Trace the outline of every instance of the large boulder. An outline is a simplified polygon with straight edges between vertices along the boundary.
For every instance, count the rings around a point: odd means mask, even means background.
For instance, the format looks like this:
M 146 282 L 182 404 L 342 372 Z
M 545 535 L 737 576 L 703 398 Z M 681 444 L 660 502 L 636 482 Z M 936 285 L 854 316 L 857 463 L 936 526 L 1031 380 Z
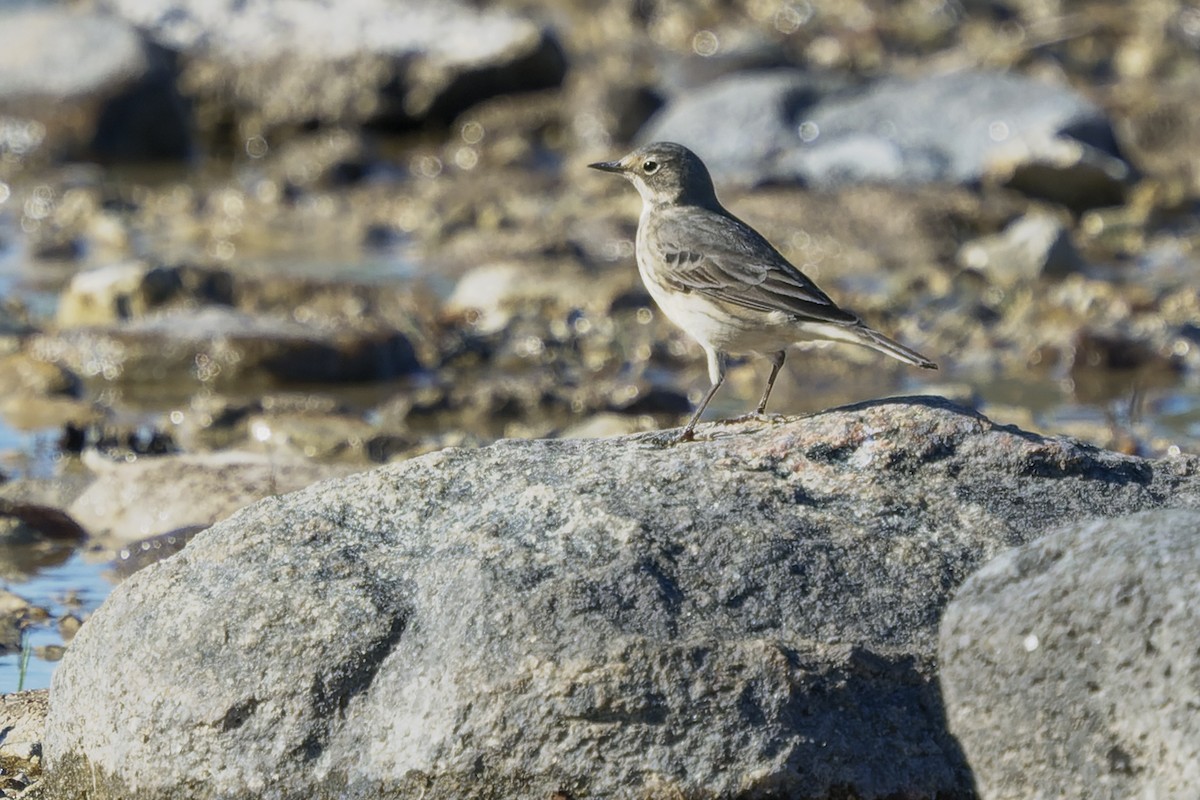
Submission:
M 981 563 L 1066 521 L 1200 500 L 1196 459 L 1153 462 L 1003 427 L 934 397 L 874 402 L 806 417 L 701 426 L 697 443 L 677 445 L 659 433 L 595 440 L 505 441 L 481 450 L 448 450 L 254 504 L 197 536 L 181 553 L 124 581 L 83 627 L 54 677 L 45 744 L 52 796 L 64 798 L 369 797 L 480 798 L 581 797 L 974 797 L 970 770 L 946 724 L 935 672 L 938 619 L 950 595 Z
M 1200 614 L 1195 603 L 1200 584 L 1200 510 L 1161 510 L 1079 523 L 1001 555 L 967 580 L 948 607 L 941 627 L 941 676 L 949 724 L 968 755 L 981 796 L 987 800 L 1045 797 L 1130 798 L 1179 798 L 1200 796 L 1200 655 Z

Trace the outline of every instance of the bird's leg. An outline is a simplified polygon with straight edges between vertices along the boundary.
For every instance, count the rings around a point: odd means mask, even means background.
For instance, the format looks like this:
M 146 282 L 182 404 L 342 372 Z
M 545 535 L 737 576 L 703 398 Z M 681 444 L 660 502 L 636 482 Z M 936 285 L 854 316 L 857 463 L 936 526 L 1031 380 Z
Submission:
M 764 414 L 770 394 L 777 376 L 785 362 L 786 355 L 786 351 L 780 350 L 772 355 L 772 369 L 762 397 L 756 409 L 756 414 L 760 415 Z
M 725 354 L 705 347 L 708 363 L 708 368 L 711 386 L 708 392 L 702 400 L 678 439 L 679 442 L 691 441 L 694 437 L 694 429 L 702 414 L 724 380 L 727 367 L 727 358 Z

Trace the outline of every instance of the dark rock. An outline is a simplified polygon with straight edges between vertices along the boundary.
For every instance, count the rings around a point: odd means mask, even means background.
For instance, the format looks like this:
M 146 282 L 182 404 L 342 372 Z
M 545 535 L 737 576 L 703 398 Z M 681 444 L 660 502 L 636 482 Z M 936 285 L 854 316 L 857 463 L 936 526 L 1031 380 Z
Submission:
M 0 518 L 16 520 L 39 537 L 57 541 L 82 541 L 88 533 L 68 514 L 59 509 L 41 505 L 27 503 L 0 498 Z
M 106 419 L 96 419 L 80 424 L 68 423 L 64 428 L 58 445 L 63 452 L 79 454 L 91 448 L 111 458 L 120 458 L 147 455 L 164 455 L 179 450 L 171 432 L 157 427 L 144 421 L 129 422 Z
M 1090 329 L 1079 331 L 1075 339 L 1075 351 L 1072 365 L 1073 369 L 1135 370 L 1145 368 L 1172 369 L 1172 359 L 1162 357 L 1148 342 Z
M 31 350 L 36 357 L 68 367 L 86 377 L 137 384 L 189 381 L 218 385 L 232 383 L 354 381 L 381 379 L 406 374 L 420 368 L 410 339 L 398 331 L 378 328 L 333 330 L 280 317 L 245 314 L 222 306 L 197 309 L 177 309 L 114 325 L 74 329 L 35 338 Z
M 182 79 L 196 105 L 198 126 L 208 134 L 218 134 L 232 120 L 241 136 L 267 136 L 281 126 L 374 124 L 401 128 L 428 122 L 446 123 L 472 104 L 500 94 L 552 87 L 560 84 L 567 68 L 564 53 L 551 30 L 503 10 L 477 8 L 466 3 L 417 0 L 393 3 L 378 0 L 333 6 L 313 3 L 283 4 L 254 0 L 216 8 L 203 0 L 105 0 L 100 6 L 138 26 L 153 42 L 178 55 Z
M 183 159 L 191 153 L 188 110 L 175 89 L 173 67 L 169 56 L 144 42 L 133 27 L 120 18 L 94 13 L 76 13 L 66 8 L 46 6 L 0 12 L 0 114 L 7 118 L 0 128 L 0 153 L 25 159 L 44 148 L 52 155 L 123 160 Z
M 1200 796 L 1200 721 L 1194 711 L 1200 690 L 1200 660 L 1195 656 L 1200 627 L 1194 592 L 1200 569 L 1200 511 L 1170 510 L 1078 523 L 997 557 L 965 582 L 945 611 L 940 634 L 941 679 L 950 727 L 964 748 L 982 798 L 1078 797 L 1097 798 Z M 1189 470 L 1193 465 L 1167 463 L 1159 469 Z M 1175 498 L 1194 506 L 1195 497 Z
M 114 572 L 120 577 L 124 578 L 150 565 L 158 562 L 180 551 L 194 536 L 208 527 L 207 525 L 193 525 L 173 530 L 130 543 L 118 550 L 113 563 Z
M 54 676 L 45 747 L 54 796 L 196 798 L 231 796 L 526 798 L 562 793 L 578 797 L 974 797 L 971 773 L 946 725 L 935 676 L 937 627 L 944 604 L 967 576 L 998 553 L 1070 520 L 1200 500 L 1196 458 L 1152 462 L 1006 428 L 932 397 L 872 402 L 807 417 L 700 426 L 698 443 L 673 446 L 662 433 L 597 440 L 506 441 L 481 450 L 447 450 L 256 504 L 197 536 L 180 555 L 127 579 L 86 623 Z

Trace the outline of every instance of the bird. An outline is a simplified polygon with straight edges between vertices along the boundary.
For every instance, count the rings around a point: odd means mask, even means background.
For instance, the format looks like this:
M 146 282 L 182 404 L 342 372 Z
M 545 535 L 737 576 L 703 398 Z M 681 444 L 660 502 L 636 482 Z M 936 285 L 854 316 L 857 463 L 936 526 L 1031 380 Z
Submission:
M 700 344 L 706 355 L 711 386 L 677 440 L 694 440 L 696 424 L 726 377 L 730 355 L 765 355 L 771 359 L 771 372 L 755 413 L 762 416 L 789 346 L 805 341 L 824 340 L 861 345 L 922 369 L 937 369 L 932 360 L 866 325 L 858 315 L 839 306 L 754 229 L 724 208 L 718 199 L 708 168 L 694 152 L 674 142 L 654 142 L 636 149 L 618 160 L 588 164 L 590 168 L 624 177 L 634 185 L 643 200 L 635 241 L 636 262 L 646 289 L 665 316 Z

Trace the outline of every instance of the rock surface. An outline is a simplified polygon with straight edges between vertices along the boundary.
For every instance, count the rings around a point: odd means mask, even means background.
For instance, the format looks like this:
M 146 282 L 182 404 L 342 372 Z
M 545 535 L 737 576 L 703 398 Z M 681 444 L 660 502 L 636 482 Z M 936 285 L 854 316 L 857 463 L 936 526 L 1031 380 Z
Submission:
M 914 78 L 887 78 L 852 90 L 820 82 L 798 71 L 735 74 L 680 96 L 649 122 L 638 139 L 678 141 L 696 150 L 720 179 L 750 184 L 800 181 L 812 186 L 829 187 L 858 182 L 914 184 L 943 182 L 975 184 L 991 174 L 1030 193 L 1080 207 L 1118 202 L 1132 170 L 1122 159 L 1108 119 L 1098 107 L 1068 89 L 1009 74 L 968 71 Z
M 1200 565 L 1200 510 L 1162 510 L 1076 524 L 998 557 L 966 581 L 947 608 L 940 634 L 941 679 L 950 727 L 964 747 L 983 800 L 1047 797 L 1135 798 L 1200 796 L 1200 655 L 1200 617 L 1195 602 Z
M 195 798 L 230 796 L 489 798 L 682 796 L 697 797 L 973 797 L 970 771 L 946 725 L 934 672 L 938 618 L 951 593 L 980 563 L 1067 520 L 1200 501 L 1196 458 L 1153 462 L 1006 428 L 932 397 L 868 403 L 811 416 L 702 426 L 697 444 L 671 445 L 655 434 L 591 441 L 506 441 L 482 450 L 448 450 L 255 504 L 196 537 L 180 554 L 131 576 L 83 627 L 54 677 L 45 745 L 54 797 Z

